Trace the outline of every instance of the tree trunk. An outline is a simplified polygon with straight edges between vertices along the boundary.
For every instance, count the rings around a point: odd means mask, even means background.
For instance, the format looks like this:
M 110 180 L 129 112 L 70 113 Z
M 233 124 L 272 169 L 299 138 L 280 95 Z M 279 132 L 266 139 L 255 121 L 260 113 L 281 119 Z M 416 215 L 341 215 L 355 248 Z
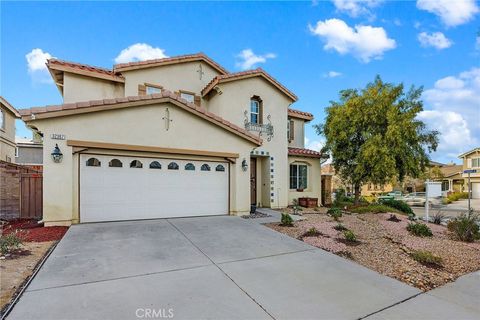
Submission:
M 360 196 L 361 185 L 359 184 L 355 184 L 354 187 L 355 190 L 354 191 L 355 198 L 354 199 L 354 204 L 357 205 L 359 204 Z

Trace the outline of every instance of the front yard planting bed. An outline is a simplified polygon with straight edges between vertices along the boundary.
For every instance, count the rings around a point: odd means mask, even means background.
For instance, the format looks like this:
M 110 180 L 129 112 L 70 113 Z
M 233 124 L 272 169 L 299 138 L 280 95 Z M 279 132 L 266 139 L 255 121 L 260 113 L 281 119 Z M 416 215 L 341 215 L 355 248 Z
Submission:
M 32 275 L 35 269 L 43 259 L 52 246 L 54 246 L 64 235 L 69 227 L 45 227 L 34 220 L 28 219 L 21 219 L 8 222 L 2 222 L 1 231 L 2 240 L 6 236 L 14 234 L 21 240 L 21 244 L 17 247 L 10 248 L 8 252 L 0 253 L 0 306 L 1 314 L 3 314 L 12 300 L 18 295 L 22 287 Z
M 427 237 L 421 237 L 413 235 L 407 230 L 407 225 L 411 222 L 404 215 L 395 214 L 396 219 L 391 219 L 391 213 L 366 213 L 364 214 L 343 214 L 338 223 L 333 218 L 325 214 L 305 214 L 302 221 L 296 221 L 293 227 L 284 227 L 276 223 L 266 224 L 270 228 L 301 240 L 309 244 L 352 260 L 380 273 L 397 279 L 425 291 L 432 289 L 454 280 L 464 274 L 480 270 L 480 241 L 470 243 L 453 240 L 446 227 L 434 224 L 428 224 L 433 236 Z M 353 232 L 356 238 L 354 242 L 345 240 L 345 228 Z M 434 259 L 435 263 L 428 260 L 424 261 L 418 257 Z

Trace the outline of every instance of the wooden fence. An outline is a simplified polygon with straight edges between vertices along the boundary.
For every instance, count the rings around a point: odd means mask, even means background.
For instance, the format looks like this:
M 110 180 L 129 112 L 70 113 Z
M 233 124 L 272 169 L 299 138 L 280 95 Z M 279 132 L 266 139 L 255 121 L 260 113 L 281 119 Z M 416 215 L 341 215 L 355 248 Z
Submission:
M 6 162 L 0 160 L 0 218 L 8 220 L 18 218 L 30 218 L 41 219 L 43 215 L 42 190 L 42 172 L 29 167 Z

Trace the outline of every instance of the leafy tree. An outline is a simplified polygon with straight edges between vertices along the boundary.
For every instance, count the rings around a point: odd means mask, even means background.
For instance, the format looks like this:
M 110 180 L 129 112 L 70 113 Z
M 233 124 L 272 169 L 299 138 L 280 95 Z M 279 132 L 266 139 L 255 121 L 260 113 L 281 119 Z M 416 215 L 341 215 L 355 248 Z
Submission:
M 429 162 L 428 152 L 435 151 L 438 144 L 438 131 L 428 131 L 425 124 L 416 117 L 423 109 L 423 104 L 420 99 L 423 89 L 413 87 L 405 94 L 403 84 L 397 85 L 383 82 L 378 75 L 374 81 L 361 90 L 353 89 L 342 90 L 339 95 L 339 101 L 332 101 L 326 109 L 327 115 L 325 123 L 314 126 L 318 134 L 325 135 L 326 143 L 323 152 L 329 152 L 332 157 L 332 163 L 337 173 L 345 180 L 352 184 L 355 190 L 355 204 L 359 201 L 361 186 L 366 183 L 370 183 L 383 185 L 389 181 L 396 179 L 401 182 L 406 176 L 417 177 L 423 173 Z

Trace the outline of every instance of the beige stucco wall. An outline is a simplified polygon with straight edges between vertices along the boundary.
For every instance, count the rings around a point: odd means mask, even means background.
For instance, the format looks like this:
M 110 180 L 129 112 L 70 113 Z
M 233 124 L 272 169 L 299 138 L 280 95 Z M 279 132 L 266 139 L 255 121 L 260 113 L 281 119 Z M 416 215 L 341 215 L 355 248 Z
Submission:
M 1 111 L 4 116 L 4 124 L 2 129 L 0 126 L 0 159 L 4 161 L 15 162 L 15 117 L 12 112 L 5 107 L 1 103 L 0 105 Z
M 125 94 L 128 96 L 138 95 L 138 84 L 150 83 L 163 86 L 166 89 L 173 92 L 180 90 L 190 91 L 200 95 L 201 90 L 216 76 L 220 74 L 217 71 L 204 62 L 187 62 L 189 63 L 184 63 L 141 69 L 122 72 L 122 74 L 125 78 Z M 202 65 L 203 74 L 201 79 L 198 71 L 199 69 L 199 65 Z
M 78 222 L 78 155 L 72 155 L 73 149 L 66 144 L 66 140 L 52 140 L 49 136 L 53 133 L 64 134 L 66 139 L 160 147 L 236 153 L 240 155 L 235 164 L 230 165 L 231 174 L 230 189 L 230 213 L 238 215 L 248 214 L 250 207 L 250 191 L 249 172 L 241 170 L 241 163 L 243 159 L 249 160 L 251 150 L 255 148 L 253 144 L 242 138 L 169 103 L 137 107 L 90 113 L 81 115 L 31 121 L 44 135 L 44 209 L 44 219 L 47 225 L 68 224 Z M 53 163 L 50 154 L 57 142 L 64 155 L 63 161 L 59 164 Z M 168 132 L 164 126 L 165 108 L 169 108 L 172 121 Z M 122 155 L 137 154 L 122 152 Z
M 270 193 L 270 201 L 271 207 L 276 208 L 287 206 L 288 200 L 288 176 L 287 149 L 288 145 L 287 134 L 287 108 L 292 102 L 290 99 L 279 91 L 268 82 L 260 77 L 256 77 L 219 84 L 222 94 L 217 94 L 210 99 L 206 104 L 207 110 L 217 114 L 221 117 L 241 127 L 244 127 L 245 119 L 245 110 L 249 118 L 250 106 L 250 98 L 253 96 L 258 96 L 262 99 L 263 109 L 263 122 L 268 124 L 267 115 L 271 116 L 270 120 L 274 128 L 274 135 L 270 142 L 267 140 L 267 136 L 262 136 L 263 140 L 263 145 L 254 150 L 260 152 L 269 153 L 269 161 L 261 161 L 270 167 L 270 161 L 273 161 L 273 166 L 266 170 L 274 169 L 270 176 L 271 182 L 269 189 L 273 188 Z M 263 194 L 268 194 L 264 189 Z M 261 203 L 266 203 L 264 198 Z
M 471 169 L 475 169 L 478 171 L 475 173 L 471 173 L 470 175 L 471 179 L 474 178 L 478 178 L 478 179 L 480 183 L 480 167 L 472 167 L 471 164 L 471 159 L 476 158 L 480 158 L 480 150 L 475 150 L 475 151 L 467 155 L 463 158 L 463 170 Z M 463 179 L 464 178 L 468 178 L 468 174 L 462 174 Z M 469 183 L 465 181 L 465 187 Z
M 84 101 L 114 98 L 124 97 L 124 84 L 116 82 L 99 79 L 91 77 L 87 77 L 65 72 L 64 75 L 64 82 L 63 93 L 64 103 L 70 103 Z
M 289 118 L 289 120 L 293 120 L 294 122 L 294 139 L 290 141 L 289 140 L 288 147 L 304 148 L 305 140 L 305 136 L 304 129 L 305 121 L 300 119 L 294 118 Z
M 290 206 L 293 200 L 298 198 L 305 197 L 318 198 L 318 202 L 320 206 L 321 200 L 321 171 L 320 160 L 317 158 L 300 157 L 292 156 L 288 156 L 288 170 L 290 165 L 291 164 L 307 164 L 308 168 L 307 189 L 305 189 L 301 192 L 292 189 L 291 191 L 289 188 L 288 197 L 288 202 Z M 287 187 L 289 187 L 289 180 L 286 182 L 288 183 Z

